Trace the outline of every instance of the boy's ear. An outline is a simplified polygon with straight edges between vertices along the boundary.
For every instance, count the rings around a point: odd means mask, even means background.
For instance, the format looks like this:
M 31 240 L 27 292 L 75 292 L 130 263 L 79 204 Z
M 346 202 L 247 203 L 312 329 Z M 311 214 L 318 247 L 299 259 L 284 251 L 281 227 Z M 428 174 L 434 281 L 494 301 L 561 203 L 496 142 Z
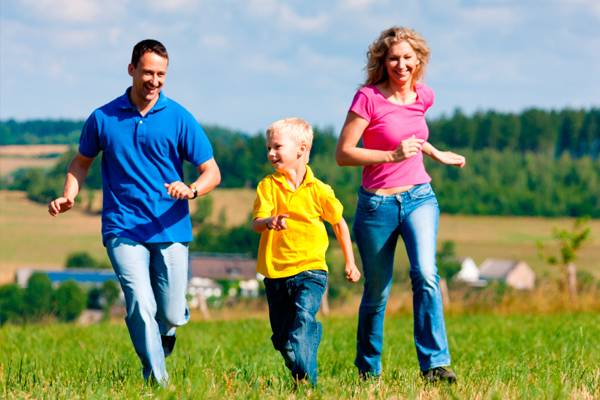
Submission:
M 299 158 L 303 156 L 306 152 L 308 147 L 306 143 L 302 143 L 299 145 L 298 156 Z

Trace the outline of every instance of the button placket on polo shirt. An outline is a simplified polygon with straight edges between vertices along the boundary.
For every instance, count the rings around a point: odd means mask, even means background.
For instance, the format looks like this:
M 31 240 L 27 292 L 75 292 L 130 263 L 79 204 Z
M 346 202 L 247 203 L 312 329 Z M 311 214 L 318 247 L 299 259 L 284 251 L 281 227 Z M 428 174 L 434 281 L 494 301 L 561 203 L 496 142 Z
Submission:
M 142 143 L 142 144 L 146 142 L 147 119 L 143 117 L 137 121 L 136 126 L 136 138 L 138 143 Z

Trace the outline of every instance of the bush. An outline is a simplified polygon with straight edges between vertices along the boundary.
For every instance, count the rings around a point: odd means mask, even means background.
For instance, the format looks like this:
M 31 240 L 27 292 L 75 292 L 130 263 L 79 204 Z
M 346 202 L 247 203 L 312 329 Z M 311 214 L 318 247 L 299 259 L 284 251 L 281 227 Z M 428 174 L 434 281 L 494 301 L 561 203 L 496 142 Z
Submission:
M 52 284 L 48 276 L 44 273 L 33 273 L 29 279 L 27 288 L 24 291 L 24 306 L 27 317 L 33 320 L 36 320 L 51 314 L 53 310 L 52 300 L 53 294 L 53 289 Z
M 8 284 L 0 287 L 0 326 L 9 321 L 15 323 L 21 322 L 23 319 L 23 290 L 16 284 Z
M 67 258 L 65 268 L 97 268 L 98 266 L 97 262 L 86 252 L 74 252 L 69 254 Z
M 64 321 L 71 321 L 79 317 L 87 305 L 87 295 L 79 285 L 73 280 L 68 280 L 60 284 L 54 295 L 54 300 L 57 316 Z
M 197 207 L 195 212 L 191 216 L 191 221 L 193 225 L 205 223 L 203 222 L 212 215 L 213 211 L 213 198 L 210 193 L 199 197 L 196 201 Z

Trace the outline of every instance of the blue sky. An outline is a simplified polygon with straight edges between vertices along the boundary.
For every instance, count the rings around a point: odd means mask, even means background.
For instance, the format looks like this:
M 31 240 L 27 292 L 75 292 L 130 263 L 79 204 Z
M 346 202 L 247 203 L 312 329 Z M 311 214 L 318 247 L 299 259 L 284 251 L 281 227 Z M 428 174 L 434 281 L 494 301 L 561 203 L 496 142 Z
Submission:
M 393 25 L 412 27 L 421 32 L 433 51 L 426 82 L 436 92 L 436 102 L 427 116 L 451 115 L 458 106 L 469 115 L 478 110 L 519 111 L 531 107 L 547 109 L 600 107 L 600 0 L 506 0 L 468 1 L 446 0 L 350 0 L 336 1 L 226 0 L 16 0 L 0 2 L 0 119 L 84 119 L 96 108 L 122 94 L 132 81 L 126 72 L 133 45 L 144 38 L 161 40 L 169 50 L 170 62 L 164 93 L 186 107 L 201 123 L 214 124 L 249 133 L 258 133 L 280 118 L 298 116 L 317 126 L 340 129 L 356 89 L 364 78 L 365 51 L 381 30 Z

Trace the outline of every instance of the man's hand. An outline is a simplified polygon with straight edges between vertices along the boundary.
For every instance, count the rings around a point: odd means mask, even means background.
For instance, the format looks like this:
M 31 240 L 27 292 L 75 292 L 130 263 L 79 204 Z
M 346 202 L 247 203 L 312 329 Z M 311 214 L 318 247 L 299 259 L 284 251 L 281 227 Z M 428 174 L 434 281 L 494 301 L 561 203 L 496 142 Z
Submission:
M 56 217 L 59 213 L 63 213 L 69 210 L 73 207 L 74 203 L 73 199 L 66 198 L 64 197 L 60 197 L 51 202 L 48 207 L 48 211 L 51 216 Z
M 356 282 L 360 279 L 361 275 L 360 271 L 358 269 L 354 263 L 347 263 L 345 269 L 346 277 L 348 281 L 352 282 Z
M 171 196 L 171 198 L 179 200 L 186 199 L 192 199 L 194 196 L 192 189 L 184 183 L 179 181 L 177 181 L 169 184 L 165 183 L 164 185 L 167 190 L 167 194 Z
M 271 229 L 272 230 L 278 231 L 287 229 L 287 224 L 286 226 L 285 218 L 289 218 L 289 215 L 283 214 L 279 215 L 273 216 L 268 219 L 268 223 L 267 227 Z

